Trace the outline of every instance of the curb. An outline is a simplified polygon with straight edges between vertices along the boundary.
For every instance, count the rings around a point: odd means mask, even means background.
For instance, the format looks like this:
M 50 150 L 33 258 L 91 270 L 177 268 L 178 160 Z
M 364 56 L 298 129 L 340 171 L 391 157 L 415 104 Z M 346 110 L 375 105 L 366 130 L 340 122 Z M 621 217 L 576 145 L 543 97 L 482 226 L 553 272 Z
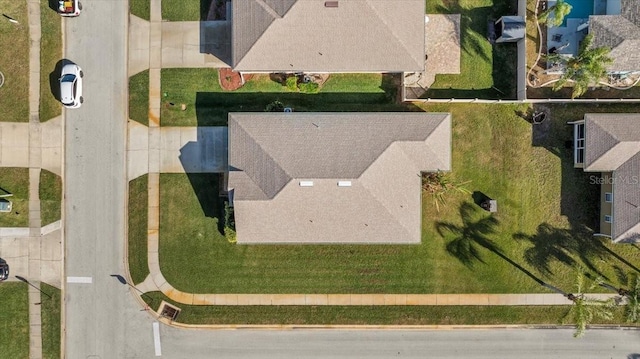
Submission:
M 170 322 L 164 318 L 160 318 L 159 321 L 166 325 L 176 328 L 194 330 L 259 330 L 282 331 L 309 330 L 352 330 L 356 331 L 371 330 L 411 330 L 415 331 L 422 330 L 502 330 L 506 329 L 513 330 L 546 329 L 575 329 L 574 325 L 536 324 L 509 324 L 487 325 L 378 325 L 320 325 L 276 324 L 257 325 L 243 324 L 225 324 L 211 325 L 189 324 L 174 322 Z M 615 330 L 640 330 L 640 326 L 608 325 L 594 325 L 586 327 L 588 329 Z

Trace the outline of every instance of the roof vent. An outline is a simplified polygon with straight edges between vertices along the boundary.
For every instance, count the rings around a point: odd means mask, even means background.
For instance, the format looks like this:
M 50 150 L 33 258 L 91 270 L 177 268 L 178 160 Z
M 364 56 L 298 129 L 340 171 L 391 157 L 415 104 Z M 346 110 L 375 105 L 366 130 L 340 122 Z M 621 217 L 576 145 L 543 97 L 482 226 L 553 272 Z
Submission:
M 338 181 L 337 185 L 340 187 L 351 187 L 351 181 Z
M 313 181 L 300 181 L 299 183 L 300 187 L 313 187 L 314 184 Z
M 327 8 L 338 8 L 339 4 L 339 2 L 337 1 L 325 1 L 324 6 Z

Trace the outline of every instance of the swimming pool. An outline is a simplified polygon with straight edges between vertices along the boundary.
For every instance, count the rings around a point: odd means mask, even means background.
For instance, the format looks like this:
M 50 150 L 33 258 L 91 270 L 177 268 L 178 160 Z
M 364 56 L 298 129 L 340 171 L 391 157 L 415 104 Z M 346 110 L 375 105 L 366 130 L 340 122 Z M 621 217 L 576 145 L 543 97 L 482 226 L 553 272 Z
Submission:
M 568 14 L 566 18 L 575 18 L 582 19 L 589 18 L 589 16 L 594 14 L 594 0 L 566 0 L 564 1 L 572 6 L 572 11 Z

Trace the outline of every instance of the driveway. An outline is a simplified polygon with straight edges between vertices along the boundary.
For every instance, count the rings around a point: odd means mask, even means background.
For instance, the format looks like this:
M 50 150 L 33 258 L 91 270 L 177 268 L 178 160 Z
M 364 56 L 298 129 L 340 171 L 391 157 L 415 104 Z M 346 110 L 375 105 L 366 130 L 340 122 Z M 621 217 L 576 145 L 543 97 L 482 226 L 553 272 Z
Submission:
M 149 172 L 150 154 L 160 156 L 158 172 L 163 173 L 224 173 L 227 168 L 227 127 L 163 127 L 149 128 L 131 120 L 128 125 L 128 181 Z
M 23 123 L 0 122 L 0 167 L 30 167 L 30 123 Z M 61 156 L 62 150 L 62 120 L 60 116 L 49 121 L 39 124 L 39 129 L 41 138 L 40 145 L 40 153 L 41 163 L 37 164 L 36 167 L 41 167 L 61 176 L 62 170 Z

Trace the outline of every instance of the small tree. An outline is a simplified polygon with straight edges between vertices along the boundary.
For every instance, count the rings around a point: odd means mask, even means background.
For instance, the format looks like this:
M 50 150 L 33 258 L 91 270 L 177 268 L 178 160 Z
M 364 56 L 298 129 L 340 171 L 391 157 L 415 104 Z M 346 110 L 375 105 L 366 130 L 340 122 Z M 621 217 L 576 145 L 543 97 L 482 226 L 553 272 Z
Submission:
M 549 27 L 555 27 L 559 26 L 563 23 L 564 19 L 572 10 L 572 6 L 563 0 L 557 0 L 556 4 L 550 7 L 538 15 L 538 22 L 544 24 L 545 24 Z
M 565 69 L 559 80 L 553 85 L 553 90 L 557 91 L 561 89 L 570 81 L 574 82 L 574 85 L 571 97 L 574 98 L 583 95 L 587 90 L 590 84 L 596 83 L 606 75 L 607 71 L 606 67 L 613 61 L 609 56 L 610 49 L 605 47 L 592 48 L 593 40 L 593 35 L 589 34 L 584 39 L 581 45 L 577 56 L 568 58 L 558 54 L 547 55 L 547 59 L 551 61 L 558 61 L 565 64 Z
M 422 186 L 425 191 L 433 196 L 435 206 L 439 213 L 439 204 L 446 205 L 446 197 L 453 192 L 458 192 L 466 194 L 470 194 L 471 192 L 463 186 L 471 181 L 459 182 L 453 181 L 449 175 L 439 170 L 437 172 L 425 173 L 422 174 Z

